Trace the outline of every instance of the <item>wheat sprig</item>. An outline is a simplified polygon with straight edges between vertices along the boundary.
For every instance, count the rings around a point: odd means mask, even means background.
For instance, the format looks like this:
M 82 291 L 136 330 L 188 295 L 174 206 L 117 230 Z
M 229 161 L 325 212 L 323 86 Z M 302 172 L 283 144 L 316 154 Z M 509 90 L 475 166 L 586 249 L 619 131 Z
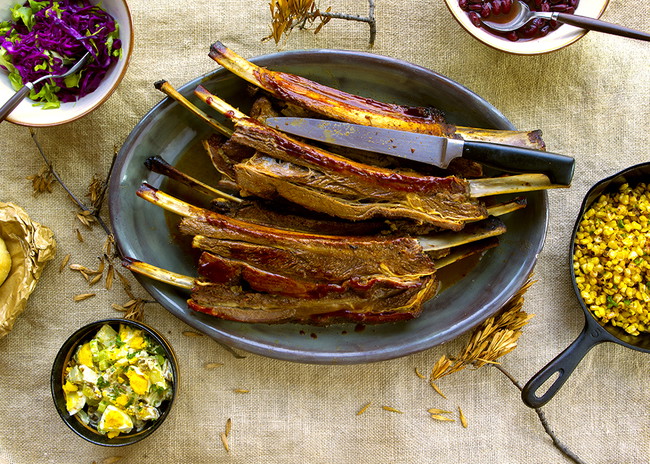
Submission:
M 471 366 L 478 368 L 488 364 L 496 364 L 498 359 L 514 350 L 522 333 L 521 330 L 534 315 L 529 314 L 523 311 L 524 295 L 534 282 L 530 280 L 515 294 L 497 314 L 489 318 L 474 331 L 461 353 L 455 357 L 442 356 L 433 367 L 430 376 L 431 382 Z

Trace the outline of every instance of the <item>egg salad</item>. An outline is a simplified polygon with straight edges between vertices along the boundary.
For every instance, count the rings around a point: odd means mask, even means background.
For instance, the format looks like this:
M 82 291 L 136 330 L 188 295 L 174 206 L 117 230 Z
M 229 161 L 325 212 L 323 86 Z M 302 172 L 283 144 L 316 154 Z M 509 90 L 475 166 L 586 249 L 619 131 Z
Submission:
M 159 407 L 162 402 L 171 398 L 172 392 L 173 375 L 170 365 L 161 346 L 151 339 L 142 330 L 120 323 L 119 332 L 106 323 L 91 340 L 78 347 L 66 369 L 63 390 L 65 394 L 67 411 L 72 415 L 76 414 L 81 421 L 112 439 L 122 433 L 142 430 L 148 421 L 155 420 L 160 416 Z

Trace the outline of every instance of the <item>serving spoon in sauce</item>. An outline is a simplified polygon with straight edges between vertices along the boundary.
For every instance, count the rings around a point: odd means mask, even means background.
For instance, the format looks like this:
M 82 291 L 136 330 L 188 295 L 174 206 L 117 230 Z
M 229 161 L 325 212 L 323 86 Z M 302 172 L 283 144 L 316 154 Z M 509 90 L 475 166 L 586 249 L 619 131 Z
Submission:
M 600 20 L 588 17 L 571 14 L 556 12 L 545 12 L 531 11 L 528 5 L 523 0 L 518 0 L 512 4 L 511 12 L 506 15 L 492 15 L 486 18 L 481 19 L 482 23 L 487 27 L 495 31 L 504 32 L 509 32 L 514 31 L 536 18 L 552 20 L 589 30 L 597 31 L 645 41 L 650 41 L 650 34 Z

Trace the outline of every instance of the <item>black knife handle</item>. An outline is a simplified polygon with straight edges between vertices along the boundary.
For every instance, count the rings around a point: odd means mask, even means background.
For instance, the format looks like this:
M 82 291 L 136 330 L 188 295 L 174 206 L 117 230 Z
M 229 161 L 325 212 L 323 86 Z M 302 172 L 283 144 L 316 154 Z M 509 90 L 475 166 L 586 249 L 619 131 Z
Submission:
M 575 160 L 571 157 L 564 155 L 526 148 L 487 142 L 481 142 L 465 141 L 463 148 L 463 157 L 493 168 L 508 172 L 523 173 L 539 173 L 546 174 L 553 183 L 561 185 L 570 185 L 573 177 Z

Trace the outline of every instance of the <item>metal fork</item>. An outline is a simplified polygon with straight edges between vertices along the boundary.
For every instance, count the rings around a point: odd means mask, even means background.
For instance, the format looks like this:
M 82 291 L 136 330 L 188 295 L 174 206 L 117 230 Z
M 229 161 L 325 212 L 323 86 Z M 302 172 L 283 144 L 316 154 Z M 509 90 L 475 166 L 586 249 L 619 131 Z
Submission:
M 82 58 L 77 61 L 74 66 L 64 73 L 56 75 L 52 74 L 40 77 L 32 82 L 28 82 L 11 97 L 0 109 L 0 122 L 4 121 L 8 115 L 12 112 L 29 92 L 33 89 L 35 85 L 45 80 L 53 78 L 64 78 L 76 72 L 87 62 L 90 57 L 90 52 L 87 52 Z

